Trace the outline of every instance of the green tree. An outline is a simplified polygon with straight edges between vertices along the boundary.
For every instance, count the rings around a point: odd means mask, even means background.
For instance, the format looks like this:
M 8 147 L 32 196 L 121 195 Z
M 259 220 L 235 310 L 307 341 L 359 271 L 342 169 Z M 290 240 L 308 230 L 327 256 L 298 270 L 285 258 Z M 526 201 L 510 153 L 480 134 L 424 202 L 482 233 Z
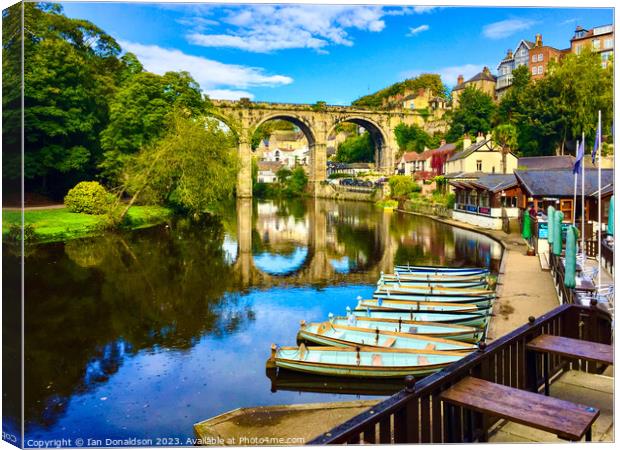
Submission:
M 430 148 L 434 148 L 438 146 L 439 136 L 431 136 L 429 134 L 416 124 L 408 125 L 401 123 L 395 127 L 394 132 L 400 151 L 409 151 L 422 152 L 425 147 Z
M 513 86 L 501 101 L 499 108 L 499 121 L 513 123 L 518 130 L 518 143 L 519 153 L 525 155 L 550 155 L 563 152 L 566 142 L 576 140 L 584 132 L 591 146 L 594 139 L 598 110 L 602 111 L 604 135 L 610 132 L 613 115 L 613 64 L 608 64 L 606 68 L 602 67 L 599 54 L 586 50 L 579 55 L 571 54 L 565 56 L 559 63 L 551 62 L 548 67 L 546 76 L 535 82 L 530 81 L 526 67 L 514 70 L 515 77 Z
M 370 162 L 374 161 L 374 154 L 375 146 L 373 140 L 368 132 L 365 132 L 360 135 L 347 137 L 347 139 L 339 144 L 335 157 L 335 160 L 339 162 L 349 163 L 358 162 Z
M 516 127 L 512 124 L 508 123 L 509 124 L 502 124 L 493 129 L 492 135 L 494 142 L 498 144 L 501 148 L 502 154 L 502 170 L 505 174 L 507 165 L 506 160 L 507 156 L 512 150 L 516 148 L 518 141 L 518 132 Z
M 287 195 L 292 196 L 297 196 L 302 195 L 305 191 L 308 182 L 308 178 L 303 168 L 301 167 L 296 167 L 292 172 L 290 176 L 286 181 L 286 190 Z
M 286 183 L 287 179 L 291 176 L 292 172 L 288 167 L 284 166 L 283 166 L 276 172 L 276 176 L 278 183 L 282 184 L 282 185 Z
M 410 176 L 400 175 L 396 175 L 389 178 L 389 182 L 391 197 L 398 200 L 402 200 L 408 198 L 411 193 L 418 192 L 422 189 Z
M 110 103 L 110 122 L 101 134 L 101 144 L 105 152 L 101 166 L 103 177 L 112 180 L 118 180 L 119 173 L 128 156 L 156 141 L 166 130 L 165 124 L 175 108 L 183 108 L 196 118 L 205 110 L 205 102 L 202 98 L 199 86 L 187 72 L 168 72 L 162 76 L 147 72 L 139 72 L 131 76 L 119 90 Z M 139 69 L 135 66 L 134 71 Z
M 99 135 L 108 120 L 108 99 L 114 92 L 124 65 L 118 57 L 121 49 L 113 38 L 88 21 L 68 18 L 62 14 L 62 8 L 58 4 L 24 3 L 25 34 L 24 45 L 24 119 L 25 135 L 24 174 L 27 180 L 26 188 L 46 190 L 47 185 L 64 186 L 72 185 L 76 179 L 93 177 L 100 156 Z M 21 67 L 12 57 L 21 52 L 20 27 L 21 3 L 3 11 L 3 53 L 7 59 L 3 66 L 3 84 L 8 95 L 3 102 L 5 110 L 4 117 L 7 136 L 16 136 L 15 127 L 19 127 L 19 92 Z M 20 154 L 11 151 L 3 174 L 8 178 L 19 178 L 20 159 L 12 160 Z M 11 139 L 4 144 L 10 146 L 19 145 L 19 140 Z
M 492 120 L 496 111 L 496 106 L 491 97 L 487 94 L 479 90 L 472 86 L 468 86 L 459 97 L 459 105 L 452 115 L 452 120 L 449 132 L 447 133 L 446 138 L 449 142 L 455 141 L 465 134 L 476 136 L 479 132 L 486 133 L 491 130 Z
M 206 120 L 202 117 L 194 118 L 189 111 L 177 108 L 168 117 L 164 136 L 126 159 L 123 169 L 124 189 L 133 196 L 122 215 L 126 214 L 127 209 L 139 198 L 150 203 L 161 203 L 196 214 L 214 210 L 217 203 L 232 196 L 236 180 L 237 164 L 234 138 L 231 132 L 223 131 L 216 120 Z
M 381 108 L 384 100 L 394 95 L 402 94 L 406 91 L 416 91 L 422 88 L 430 89 L 436 95 L 445 98 L 447 90 L 441 79 L 440 75 L 436 74 L 422 74 L 417 77 L 398 82 L 376 92 L 362 97 L 352 102 L 353 106 L 372 108 Z

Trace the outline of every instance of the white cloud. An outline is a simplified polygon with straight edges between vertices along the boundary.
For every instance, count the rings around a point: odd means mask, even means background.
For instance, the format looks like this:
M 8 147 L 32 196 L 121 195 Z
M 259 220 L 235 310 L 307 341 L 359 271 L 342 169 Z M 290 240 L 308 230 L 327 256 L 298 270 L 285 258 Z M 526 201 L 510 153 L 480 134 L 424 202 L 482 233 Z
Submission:
M 220 47 L 235 48 L 251 52 L 266 53 L 281 49 L 308 48 L 321 53 L 327 52 L 327 47 L 334 45 L 353 46 L 353 41 L 349 33 L 353 30 L 372 32 L 380 32 L 386 27 L 384 16 L 404 13 L 405 8 L 387 8 L 376 6 L 298 5 L 246 5 L 242 7 L 224 6 L 219 20 L 230 27 L 217 33 L 204 33 L 199 30 L 193 29 L 185 35 L 190 43 L 207 47 Z
M 484 66 L 483 64 L 466 64 L 464 65 L 443 67 L 435 70 L 412 70 L 401 74 L 402 78 L 410 78 L 418 76 L 423 73 L 436 73 L 440 75 L 443 83 L 450 87 L 456 85 L 458 76 L 463 75 L 464 79 L 467 80 L 483 70 Z
M 413 7 L 414 12 L 418 14 L 429 13 L 438 8 L 440 8 L 436 6 L 417 6 Z
M 240 90 L 222 89 L 213 89 L 211 90 L 206 90 L 205 92 L 211 99 L 232 100 L 237 100 L 241 98 L 246 98 L 253 99 L 254 95 L 249 92 Z
M 572 19 L 568 19 L 561 22 L 560 25 L 564 25 L 576 22 L 578 20 L 575 18 L 570 18 Z
M 168 49 L 153 45 L 147 45 L 125 41 L 119 41 L 122 48 L 137 55 L 146 70 L 159 74 L 171 71 L 189 71 L 205 92 L 223 96 L 217 98 L 248 97 L 252 98 L 252 94 L 242 90 L 254 87 L 275 87 L 289 84 L 293 82 L 293 78 L 283 75 L 267 75 L 262 68 L 223 63 L 205 58 L 186 54 L 176 49 Z
M 525 30 L 531 27 L 537 23 L 536 21 L 523 19 L 506 19 L 508 20 L 499 21 L 483 26 L 483 35 L 490 39 L 499 39 L 508 37 L 519 31 Z
M 429 30 L 430 27 L 428 25 L 424 24 L 414 28 L 413 27 L 409 29 L 409 34 L 408 32 L 407 36 L 414 36 L 417 34 L 421 33 L 421 32 Z

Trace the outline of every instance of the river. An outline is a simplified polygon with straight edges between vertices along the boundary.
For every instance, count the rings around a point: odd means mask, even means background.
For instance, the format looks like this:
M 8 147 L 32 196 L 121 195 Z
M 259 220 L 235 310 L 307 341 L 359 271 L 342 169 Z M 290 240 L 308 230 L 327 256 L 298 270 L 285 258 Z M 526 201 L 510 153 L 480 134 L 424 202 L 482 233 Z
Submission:
M 355 306 L 357 296 L 369 296 L 381 271 L 390 272 L 396 263 L 488 266 L 497 271 L 502 248 L 489 238 L 422 217 L 384 211 L 371 204 L 307 199 L 284 201 L 239 201 L 226 216 L 198 223 L 182 220 L 143 230 L 26 248 L 25 265 L 25 388 L 24 411 L 27 446 L 29 439 L 181 438 L 193 437 L 192 424 L 234 408 L 261 405 L 359 399 L 357 386 L 330 380 L 318 383 L 312 378 L 273 380 L 266 376 L 265 365 L 272 344 L 295 345 L 299 321 L 324 321 L 329 312 L 344 314 L 346 306 Z M 5 391 L 5 430 L 15 423 L 17 391 Z M 17 253 L 4 245 L 5 275 L 19 276 Z M 7 283 L 3 297 L 16 305 L 20 294 Z M 20 354 L 9 349 L 4 363 Z

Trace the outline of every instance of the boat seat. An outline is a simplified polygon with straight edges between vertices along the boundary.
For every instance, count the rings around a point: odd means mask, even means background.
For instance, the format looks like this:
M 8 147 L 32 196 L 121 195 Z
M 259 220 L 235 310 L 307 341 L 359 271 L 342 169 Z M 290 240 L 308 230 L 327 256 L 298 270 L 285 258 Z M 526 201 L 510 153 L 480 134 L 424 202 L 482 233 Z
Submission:
M 393 346 L 396 340 L 397 339 L 392 337 L 385 340 L 383 346 L 385 347 L 389 347 Z
M 330 337 L 337 339 L 341 339 L 344 334 L 344 332 L 340 331 L 336 331 L 338 332 L 334 332 Z
M 418 359 L 418 365 L 428 365 L 430 364 L 428 360 L 425 356 L 419 356 Z
M 430 343 L 426 345 L 425 350 L 436 350 L 436 348 L 435 344 Z
M 383 366 L 382 355 L 378 354 L 373 354 L 372 357 L 372 366 Z

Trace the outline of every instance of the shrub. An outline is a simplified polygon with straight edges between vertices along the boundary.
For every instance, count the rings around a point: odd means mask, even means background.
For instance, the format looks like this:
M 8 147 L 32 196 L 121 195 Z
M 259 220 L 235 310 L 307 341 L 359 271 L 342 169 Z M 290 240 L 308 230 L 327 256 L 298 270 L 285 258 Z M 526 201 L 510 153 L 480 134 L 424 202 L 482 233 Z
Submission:
M 327 177 L 330 179 L 348 178 L 352 178 L 356 176 L 340 172 L 334 172 L 336 173 L 332 173 Z
M 391 193 L 391 198 L 404 198 L 409 197 L 409 195 L 415 192 L 420 192 L 421 188 L 411 177 L 403 175 L 398 175 L 390 177 L 389 182 Z
M 92 181 L 90 182 L 80 182 L 68 192 L 64 199 L 64 203 L 69 211 L 78 213 L 95 214 L 105 214 L 110 208 L 114 200 L 114 196 L 106 191 L 98 182 Z
M 21 224 L 9 224 L 9 232 L 7 237 L 10 242 L 21 242 L 23 236 L 24 242 L 33 242 L 36 238 L 36 233 L 33 224 L 24 224 L 23 231 L 23 235 Z

